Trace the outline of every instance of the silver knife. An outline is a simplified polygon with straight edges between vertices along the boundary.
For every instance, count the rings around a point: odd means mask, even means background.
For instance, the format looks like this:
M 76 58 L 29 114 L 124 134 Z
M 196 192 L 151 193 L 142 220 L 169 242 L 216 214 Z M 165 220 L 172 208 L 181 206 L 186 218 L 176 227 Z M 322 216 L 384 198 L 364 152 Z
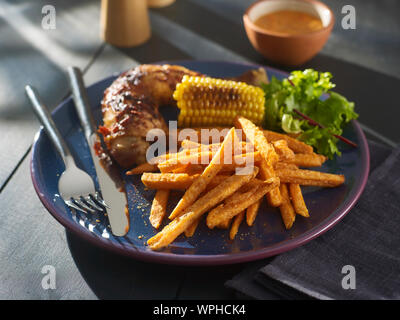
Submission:
M 97 133 L 95 124 L 87 94 L 84 84 L 82 74 L 79 68 L 75 67 L 68 67 L 68 73 L 69 79 L 75 105 L 85 136 L 89 146 L 92 158 L 94 163 L 100 189 L 103 198 L 108 207 L 107 211 L 112 233 L 117 236 L 124 236 L 127 232 L 129 228 L 129 218 L 125 212 L 127 204 L 125 192 L 120 192 L 114 181 L 100 163 L 100 159 L 95 153 L 95 143 L 100 141 L 100 138 Z

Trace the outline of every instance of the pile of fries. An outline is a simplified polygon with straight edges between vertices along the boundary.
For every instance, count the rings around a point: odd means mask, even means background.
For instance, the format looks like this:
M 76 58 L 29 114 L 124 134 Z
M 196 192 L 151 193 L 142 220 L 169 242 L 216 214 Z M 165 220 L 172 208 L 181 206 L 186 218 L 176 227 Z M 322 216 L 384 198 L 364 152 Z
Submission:
M 243 220 L 250 226 L 254 223 L 262 200 L 265 195 L 269 206 L 279 208 L 284 226 L 287 230 L 292 227 L 297 214 L 309 218 L 309 213 L 302 194 L 301 186 L 337 187 L 345 182 L 344 176 L 303 169 L 298 167 L 319 167 L 327 160 L 324 156 L 314 153 L 312 147 L 287 135 L 261 129 L 249 120 L 241 116 L 235 118 L 234 127 L 226 129 L 227 133 L 220 142 L 204 144 L 187 140 L 181 141 L 181 151 L 162 155 L 152 159 L 151 163 L 146 163 L 131 170 L 126 174 L 142 174 L 141 180 L 146 187 L 157 190 L 152 205 L 150 216 L 150 222 L 154 228 L 158 229 L 167 215 L 167 206 L 170 190 L 185 190 L 183 196 L 168 217 L 172 221 L 146 242 L 152 250 L 157 250 L 167 246 L 183 233 L 188 237 L 193 235 L 203 215 L 207 213 L 206 223 L 209 228 L 230 228 L 230 239 L 234 239 Z

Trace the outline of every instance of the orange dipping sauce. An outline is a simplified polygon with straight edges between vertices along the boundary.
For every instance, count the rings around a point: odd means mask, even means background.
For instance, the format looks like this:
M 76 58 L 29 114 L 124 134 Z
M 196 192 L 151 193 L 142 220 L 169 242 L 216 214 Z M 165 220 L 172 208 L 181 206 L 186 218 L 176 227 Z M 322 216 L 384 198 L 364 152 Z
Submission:
M 317 17 L 307 13 L 298 11 L 290 10 L 283 10 L 266 14 L 258 18 L 254 23 L 259 27 L 270 31 L 293 35 L 311 32 L 319 30 L 323 28 L 321 19 Z

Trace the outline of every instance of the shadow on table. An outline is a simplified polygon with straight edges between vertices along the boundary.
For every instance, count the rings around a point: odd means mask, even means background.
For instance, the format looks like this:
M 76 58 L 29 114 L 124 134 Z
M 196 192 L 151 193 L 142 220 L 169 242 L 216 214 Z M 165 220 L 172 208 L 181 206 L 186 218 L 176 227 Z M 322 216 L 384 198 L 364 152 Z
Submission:
M 139 261 L 119 255 L 93 245 L 86 241 L 67 231 L 67 240 L 73 258 L 83 278 L 99 299 L 231 299 L 235 297 L 232 291 L 224 287 L 224 282 L 242 270 L 243 265 L 220 266 L 214 267 L 193 267 L 156 264 Z

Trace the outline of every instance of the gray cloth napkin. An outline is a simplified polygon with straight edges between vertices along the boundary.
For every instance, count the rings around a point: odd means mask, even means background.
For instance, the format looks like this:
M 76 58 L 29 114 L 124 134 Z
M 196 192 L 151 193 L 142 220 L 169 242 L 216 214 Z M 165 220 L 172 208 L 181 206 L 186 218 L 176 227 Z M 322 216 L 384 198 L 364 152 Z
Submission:
M 370 141 L 371 167 L 370 174 L 366 188 L 354 208 L 335 226 L 323 235 L 300 247 L 271 259 L 261 260 L 249 265 L 239 274 L 232 279 L 226 282 L 226 286 L 237 291 L 240 297 L 260 299 L 400 299 L 400 146 L 393 150 L 375 142 Z M 347 269 L 341 270 L 345 266 L 355 267 L 351 271 Z M 355 285 L 355 289 L 347 288 L 349 284 Z

